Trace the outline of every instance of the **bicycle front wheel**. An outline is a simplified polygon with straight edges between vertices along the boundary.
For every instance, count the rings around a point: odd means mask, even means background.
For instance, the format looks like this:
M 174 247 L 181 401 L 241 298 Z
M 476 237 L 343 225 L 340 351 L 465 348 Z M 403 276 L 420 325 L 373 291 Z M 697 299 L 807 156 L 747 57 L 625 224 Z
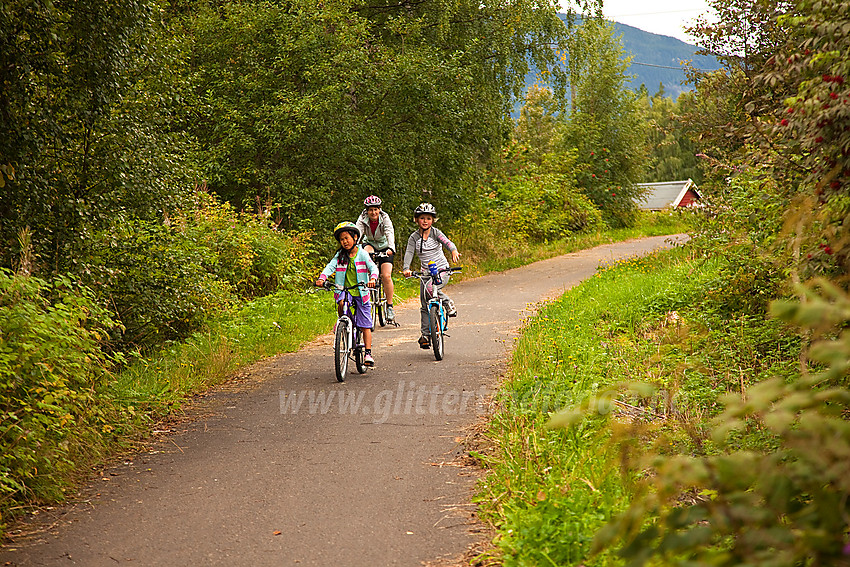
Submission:
M 334 356 L 336 377 L 339 382 L 343 382 L 346 376 L 348 363 L 348 355 L 350 348 L 350 338 L 348 326 L 348 322 L 344 320 L 340 320 L 337 325 L 334 344 Z
M 379 290 L 378 286 L 369 290 L 370 300 L 371 304 L 372 326 L 373 330 L 375 328 L 378 321 Z
M 387 324 L 386 307 L 386 300 L 384 294 L 383 285 L 379 283 L 377 294 L 377 300 L 375 304 L 375 311 L 377 315 L 377 320 L 380 326 L 383 327 Z
M 358 373 L 363 374 L 366 372 L 367 368 L 365 364 L 365 346 L 363 342 L 362 331 L 358 328 L 355 332 L 355 338 L 353 347 L 354 353 L 354 359 Z
M 437 361 L 441 361 L 444 356 L 444 337 L 440 321 L 440 313 L 438 305 L 431 305 L 429 312 L 429 324 L 431 332 L 431 342 L 435 358 Z

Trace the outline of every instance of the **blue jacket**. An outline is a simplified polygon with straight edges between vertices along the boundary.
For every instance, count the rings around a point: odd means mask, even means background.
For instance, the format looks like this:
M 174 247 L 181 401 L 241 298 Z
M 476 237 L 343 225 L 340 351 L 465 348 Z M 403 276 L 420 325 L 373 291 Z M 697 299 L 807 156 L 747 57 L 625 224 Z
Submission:
M 357 255 L 353 258 L 349 258 L 349 262 L 354 262 L 356 267 L 357 281 L 366 284 L 370 278 L 377 280 L 378 276 L 378 268 L 367 252 L 366 252 L 357 244 Z M 324 281 L 332 274 L 334 274 L 336 286 L 345 286 L 345 277 L 347 266 L 338 264 L 338 252 L 326 266 L 319 277 L 319 280 Z M 369 293 L 367 288 L 359 288 L 359 295 L 363 298 L 364 303 L 369 303 Z M 334 295 L 336 301 L 340 300 L 341 293 L 337 291 Z M 357 296 L 358 290 L 351 290 L 352 295 Z

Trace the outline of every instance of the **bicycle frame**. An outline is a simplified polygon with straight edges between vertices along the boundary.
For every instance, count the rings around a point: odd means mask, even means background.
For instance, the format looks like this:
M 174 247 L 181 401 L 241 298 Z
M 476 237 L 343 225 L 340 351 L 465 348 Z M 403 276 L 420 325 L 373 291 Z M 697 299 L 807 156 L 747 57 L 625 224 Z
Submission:
M 436 288 L 432 287 L 433 291 L 427 302 L 427 308 L 429 315 L 429 327 L 431 343 L 435 358 L 438 362 L 444 358 L 444 337 L 448 336 L 445 332 L 448 326 L 448 315 L 442 301 L 436 292 Z M 445 273 L 452 274 L 463 270 L 459 267 L 451 267 L 438 270 L 436 275 L 424 272 L 413 272 L 412 276 L 420 278 L 424 283 L 430 280 L 435 280 L 440 274 Z M 428 294 L 428 288 L 426 284 L 424 293 Z

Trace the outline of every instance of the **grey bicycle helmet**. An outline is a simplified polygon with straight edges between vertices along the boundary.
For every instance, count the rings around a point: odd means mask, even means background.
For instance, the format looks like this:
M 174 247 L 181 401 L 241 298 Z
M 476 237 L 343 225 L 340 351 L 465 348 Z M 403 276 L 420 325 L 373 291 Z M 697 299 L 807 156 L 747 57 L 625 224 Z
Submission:
M 432 204 L 422 202 L 424 203 L 419 204 L 414 211 L 414 219 L 423 214 L 431 214 L 436 220 L 437 214 L 436 208 Z
M 381 207 L 382 201 L 378 196 L 374 195 L 369 195 L 364 201 L 364 206 L 369 207 L 373 206 L 377 207 Z

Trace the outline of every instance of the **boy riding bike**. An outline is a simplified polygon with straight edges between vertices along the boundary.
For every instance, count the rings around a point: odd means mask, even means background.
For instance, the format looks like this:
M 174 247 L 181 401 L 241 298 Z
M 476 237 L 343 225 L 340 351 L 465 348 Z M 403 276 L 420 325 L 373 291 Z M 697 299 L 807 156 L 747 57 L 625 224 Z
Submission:
M 381 209 L 382 201 L 379 197 L 372 195 L 363 200 L 365 208 L 355 224 L 362 235 L 363 248 L 369 253 L 374 252 L 383 252 L 387 255 L 376 258 L 387 302 L 387 317 L 388 322 L 394 322 L 395 318 L 393 307 L 394 285 L 392 279 L 393 262 L 395 251 L 395 243 L 394 228 L 389 215 Z
M 315 286 L 322 287 L 329 276 L 333 274 L 335 283 L 339 287 L 354 286 L 361 282 L 369 287 L 375 287 L 379 270 L 367 252 L 357 245 L 360 233 L 355 224 L 350 222 L 341 222 L 334 228 L 334 236 L 340 244 L 340 248 L 315 282 Z M 359 289 L 359 297 L 352 293 L 352 304 L 354 312 L 354 325 L 362 330 L 365 349 L 365 366 L 375 366 L 371 350 L 372 336 L 371 331 L 372 327 L 371 306 L 368 289 Z M 343 315 L 342 292 L 337 291 L 334 295 L 337 302 L 339 315 Z
M 453 263 L 458 263 L 460 255 L 454 243 L 441 231 L 432 225 L 437 219 L 436 209 L 431 203 L 422 203 L 414 210 L 414 219 L 419 228 L 409 236 L 403 262 L 403 272 L 405 277 L 410 277 L 412 273 L 410 267 L 414 254 L 418 255 L 423 271 L 429 271 L 429 265 L 433 264 L 437 270 L 449 267 L 449 263 L 443 251 L 443 246 L 450 251 Z M 450 274 L 444 274 L 439 283 L 423 280 L 420 284 L 420 290 L 421 336 L 418 341 L 421 348 L 426 349 L 431 348 L 428 306 L 428 297 L 436 294 L 444 303 L 449 316 L 454 317 L 457 313 L 454 303 L 442 290 L 447 284 L 450 278 Z M 433 290 L 426 289 L 426 286 L 433 286 Z

